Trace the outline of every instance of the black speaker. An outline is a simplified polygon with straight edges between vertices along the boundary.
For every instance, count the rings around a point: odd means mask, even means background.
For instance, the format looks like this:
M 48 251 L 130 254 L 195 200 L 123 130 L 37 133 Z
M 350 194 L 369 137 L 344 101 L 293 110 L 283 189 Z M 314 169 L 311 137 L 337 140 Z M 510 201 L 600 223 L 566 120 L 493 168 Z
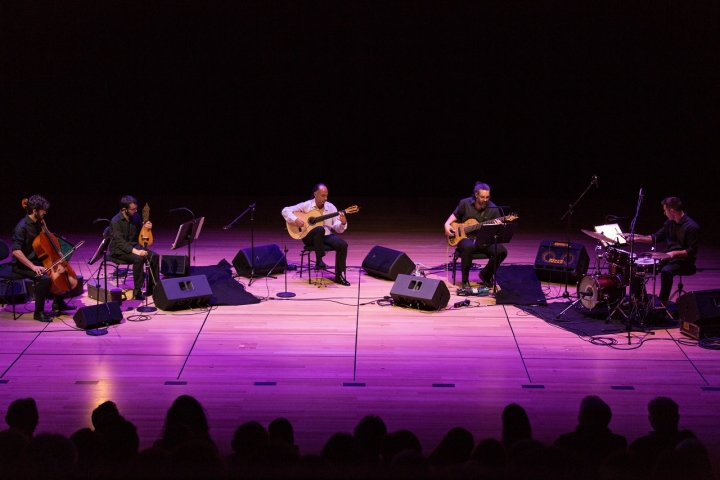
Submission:
M 450 293 L 445 283 L 440 280 L 403 274 L 399 274 L 391 290 L 391 295 L 396 305 L 410 307 L 425 310 L 439 310 L 447 306 L 450 298 Z
M 73 319 L 78 328 L 87 329 L 93 329 L 99 326 L 119 324 L 123 317 L 119 303 L 113 301 L 106 303 L 99 303 L 96 305 L 82 307 L 74 314 Z
M 280 247 L 276 244 L 272 244 L 261 246 L 255 246 L 254 251 L 250 248 L 241 249 L 234 258 L 232 263 L 238 275 L 243 276 L 251 276 L 253 265 L 250 260 L 254 253 L 254 271 L 255 275 L 267 275 L 275 273 L 283 273 L 286 267 L 286 260 Z
M 405 253 L 380 246 L 374 246 L 369 252 L 363 261 L 362 268 L 370 275 L 394 281 L 401 274 L 410 274 L 415 270 L 415 265 Z
M 153 294 L 153 299 L 156 307 L 162 310 L 177 310 L 191 307 L 192 306 L 201 306 L 206 305 L 212 296 L 211 288 L 205 275 L 170 278 L 165 278 L 156 284 Z
M 182 276 L 190 274 L 189 267 L 189 260 L 187 255 L 162 255 L 161 258 L 160 271 L 163 276 Z
M 681 322 L 680 329 L 682 333 L 698 340 L 710 336 L 715 336 L 720 335 L 720 289 L 713 290 L 693 291 L 685 293 L 677 299 L 676 304 Z
M 560 282 L 565 282 L 564 274 L 567 260 L 568 277 L 568 281 L 575 283 L 587 272 L 589 265 L 589 256 L 584 245 L 581 243 L 570 242 L 568 250 L 568 243 L 548 240 L 542 240 L 538 250 L 534 266 L 534 270 L 538 279 L 547 281 Z

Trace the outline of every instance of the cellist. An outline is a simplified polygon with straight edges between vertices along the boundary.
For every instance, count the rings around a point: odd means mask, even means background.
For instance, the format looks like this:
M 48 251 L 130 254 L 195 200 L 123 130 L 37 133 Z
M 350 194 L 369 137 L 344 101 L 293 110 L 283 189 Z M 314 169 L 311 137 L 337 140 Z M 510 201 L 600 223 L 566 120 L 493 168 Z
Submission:
M 35 306 L 33 318 L 38 321 L 45 322 L 51 322 L 53 317 L 44 311 L 45 300 L 50 292 L 51 280 L 35 251 L 33 245 L 34 240 L 42 231 L 42 223 L 50 204 L 43 196 L 33 195 L 28 200 L 26 206 L 26 216 L 18 223 L 13 232 L 12 239 L 12 251 L 13 255 L 12 264 L 13 271 L 17 274 L 35 281 Z M 74 306 L 67 305 L 61 295 L 53 295 L 52 312 L 59 312 L 75 310 Z

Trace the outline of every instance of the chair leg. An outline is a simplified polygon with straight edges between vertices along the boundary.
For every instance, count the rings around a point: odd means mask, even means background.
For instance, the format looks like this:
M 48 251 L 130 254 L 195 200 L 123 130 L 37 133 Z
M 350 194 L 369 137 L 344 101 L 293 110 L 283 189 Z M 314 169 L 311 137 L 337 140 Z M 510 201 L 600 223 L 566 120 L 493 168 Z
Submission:
M 682 296 L 685 293 L 684 288 L 682 275 L 679 275 L 678 285 L 676 290 L 670 296 L 668 301 L 672 300 L 673 298 Z

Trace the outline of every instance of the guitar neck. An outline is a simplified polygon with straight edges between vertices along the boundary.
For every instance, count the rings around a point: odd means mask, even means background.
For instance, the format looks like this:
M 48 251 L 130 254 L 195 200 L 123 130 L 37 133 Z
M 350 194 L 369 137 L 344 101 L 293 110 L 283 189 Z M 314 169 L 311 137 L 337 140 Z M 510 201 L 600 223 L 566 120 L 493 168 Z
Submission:
M 490 225 L 496 222 L 498 220 L 503 221 L 509 216 L 502 216 L 504 217 L 499 217 L 485 222 L 476 224 L 474 225 L 466 226 L 465 228 L 465 232 L 468 233 L 476 230 L 486 225 Z
M 312 217 L 310 220 L 310 224 L 314 225 L 327 219 L 329 219 L 337 216 L 344 212 L 342 211 L 337 211 L 339 212 L 335 212 L 316 217 Z

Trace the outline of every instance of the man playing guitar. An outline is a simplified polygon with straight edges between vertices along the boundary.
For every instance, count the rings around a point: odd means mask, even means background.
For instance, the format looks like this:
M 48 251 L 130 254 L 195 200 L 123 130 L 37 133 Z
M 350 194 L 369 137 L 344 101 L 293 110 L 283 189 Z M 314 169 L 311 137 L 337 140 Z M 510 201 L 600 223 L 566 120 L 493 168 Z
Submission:
M 338 212 L 337 208 L 331 203 L 327 201 L 328 195 L 328 188 L 323 184 L 317 184 L 313 189 L 313 198 L 295 205 L 286 207 L 282 211 L 282 215 L 288 224 L 293 224 L 301 230 L 305 230 L 306 224 L 302 217 L 308 217 L 304 214 L 310 213 L 327 217 L 315 227 L 306 232 L 302 238 L 304 245 L 314 248 L 316 256 L 316 267 L 320 269 L 328 268 L 322 259 L 325 254 L 325 244 L 336 252 L 335 283 L 345 286 L 351 286 L 345 277 L 347 252 L 348 244 L 336 234 L 343 233 L 347 228 L 347 220 L 344 211 Z
M 474 188 L 473 196 L 461 200 L 455 210 L 447 219 L 444 226 L 446 236 L 450 238 L 456 234 L 455 223 L 463 223 L 470 219 L 477 220 L 479 224 L 491 222 L 498 223 L 502 222 L 500 211 L 494 203 L 490 201 L 490 185 L 477 181 Z M 461 257 L 462 288 L 470 288 L 469 273 L 472 266 L 473 254 L 477 251 L 488 256 L 489 260 L 487 264 L 480 272 L 479 279 L 483 286 L 491 287 L 495 273 L 500 264 L 507 256 L 507 250 L 502 244 L 492 245 L 478 245 L 475 241 L 475 234 L 471 234 L 464 238 L 456 245 Z

